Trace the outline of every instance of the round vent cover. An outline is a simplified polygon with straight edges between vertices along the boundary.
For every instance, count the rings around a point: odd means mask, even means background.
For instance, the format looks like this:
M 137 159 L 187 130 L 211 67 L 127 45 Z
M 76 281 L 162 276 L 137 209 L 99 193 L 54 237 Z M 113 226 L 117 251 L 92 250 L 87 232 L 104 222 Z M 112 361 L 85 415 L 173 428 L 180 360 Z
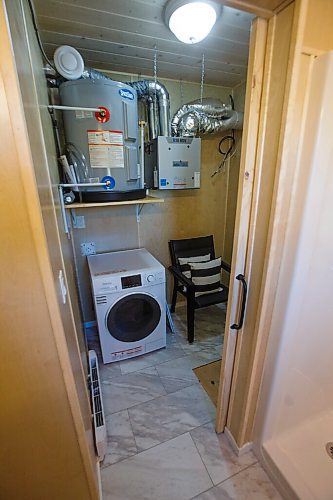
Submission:
M 78 51 L 74 48 L 70 46 L 64 45 L 57 48 L 54 54 L 54 63 L 56 68 L 60 75 L 69 80 L 75 80 L 80 78 L 84 70 L 84 62 L 82 57 Z

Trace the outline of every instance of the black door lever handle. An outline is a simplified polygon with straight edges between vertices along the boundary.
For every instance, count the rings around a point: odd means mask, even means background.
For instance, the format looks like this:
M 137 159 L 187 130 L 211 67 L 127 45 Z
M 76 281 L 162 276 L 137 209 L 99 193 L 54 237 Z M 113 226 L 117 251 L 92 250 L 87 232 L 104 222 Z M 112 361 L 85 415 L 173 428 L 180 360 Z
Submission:
M 244 275 L 240 274 L 236 276 L 237 281 L 238 279 L 240 282 L 241 280 L 243 293 L 242 294 L 242 302 L 240 315 L 240 319 L 238 324 L 236 323 L 230 326 L 230 329 L 236 330 L 240 330 L 243 326 L 245 313 L 245 309 L 247 296 L 247 284 Z

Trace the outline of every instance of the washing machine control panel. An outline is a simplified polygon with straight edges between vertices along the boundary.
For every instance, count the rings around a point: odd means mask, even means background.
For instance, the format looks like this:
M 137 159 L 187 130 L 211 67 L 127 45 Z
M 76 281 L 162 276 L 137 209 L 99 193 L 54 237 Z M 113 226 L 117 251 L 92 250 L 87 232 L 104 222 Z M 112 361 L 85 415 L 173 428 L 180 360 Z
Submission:
M 144 283 L 150 285 L 156 284 L 160 283 L 164 281 L 164 271 L 159 271 L 155 272 L 150 272 L 143 274 L 144 279 Z
M 121 277 L 121 285 L 122 289 L 151 285 L 163 282 L 164 276 L 163 271 L 155 272 L 150 270 L 150 272 L 138 274 L 139 275 L 133 275 Z
M 99 280 L 95 280 L 94 293 L 96 295 L 121 292 L 123 290 L 127 290 L 153 286 L 165 282 L 165 273 L 164 269 L 151 269 L 134 274 L 111 276 L 109 275 L 105 276 L 101 276 Z
M 138 275 L 134 275 L 121 277 L 121 285 L 122 289 L 125 289 L 135 287 L 142 286 L 142 283 L 141 274 L 136 274 Z

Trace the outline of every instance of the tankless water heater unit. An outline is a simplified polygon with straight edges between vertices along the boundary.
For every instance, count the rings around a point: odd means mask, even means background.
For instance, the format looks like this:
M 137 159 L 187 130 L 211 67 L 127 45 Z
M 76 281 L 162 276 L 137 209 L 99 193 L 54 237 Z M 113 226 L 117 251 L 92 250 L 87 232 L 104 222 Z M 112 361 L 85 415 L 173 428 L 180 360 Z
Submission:
M 186 189 L 200 188 L 201 147 L 201 139 L 193 137 L 172 137 L 160 136 L 146 144 L 145 159 L 145 180 L 148 187 L 163 190 Z

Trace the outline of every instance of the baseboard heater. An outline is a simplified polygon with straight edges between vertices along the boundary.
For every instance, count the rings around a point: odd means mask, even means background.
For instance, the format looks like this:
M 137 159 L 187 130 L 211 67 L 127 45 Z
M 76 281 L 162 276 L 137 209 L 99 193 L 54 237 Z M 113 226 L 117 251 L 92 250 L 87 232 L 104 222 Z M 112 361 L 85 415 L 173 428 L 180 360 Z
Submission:
M 98 359 L 95 351 L 91 350 L 89 352 L 89 363 L 90 389 L 92 412 L 94 431 L 96 449 L 98 458 L 101 462 L 106 454 L 107 442 L 105 420 L 102 396 L 100 385 L 100 379 L 98 365 Z

